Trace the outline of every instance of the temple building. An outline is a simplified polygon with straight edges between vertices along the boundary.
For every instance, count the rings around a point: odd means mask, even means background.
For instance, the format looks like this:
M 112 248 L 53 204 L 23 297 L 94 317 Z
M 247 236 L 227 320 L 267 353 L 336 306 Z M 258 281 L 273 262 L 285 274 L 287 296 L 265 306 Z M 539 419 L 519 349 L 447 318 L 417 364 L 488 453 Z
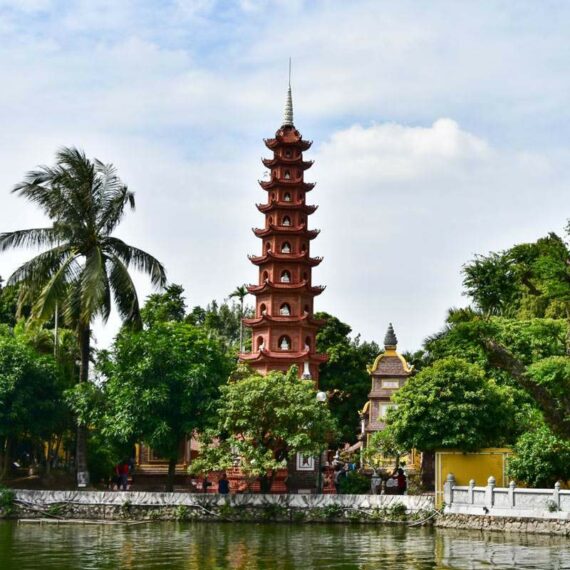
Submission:
M 315 183 L 304 182 L 304 172 L 312 166 L 313 162 L 303 160 L 303 153 L 311 147 L 312 142 L 304 139 L 294 125 L 291 88 L 289 85 L 283 121 L 275 136 L 264 141 L 267 148 L 273 152 L 273 157 L 261 160 L 270 172 L 270 180 L 258 182 L 268 198 L 256 207 L 265 217 L 264 227 L 252 230 L 261 241 L 261 255 L 249 256 L 250 261 L 259 268 L 258 284 L 248 286 L 248 291 L 256 297 L 255 317 L 244 319 L 244 324 L 252 329 L 252 349 L 250 353 L 240 353 L 240 359 L 262 374 L 273 370 L 286 371 L 294 364 L 303 378 L 312 378 L 317 384 L 319 375 L 319 365 L 327 360 L 327 355 L 316 353 L 316 333 L 323 323 L 313 317 L 314 297 L 322 293 L 325 287 L 312 285 L 312 268 L 320 264 L 323 258 L 310 256 L 310 243 L 319 234 L 319 230 L 309 229 L 308 218 L 318 207 L 306 204 L 306 194 L 314 189 Z
M 385 420 L 388 410 L 393 406 L 392 395 L 402 387 L 413 372 L 413 368 L 406 361 L 402 355 L 397 352 L 397 337 L 390 322 L 384 341 L 385 350 L 376 359 L 369 371 L 371 376 L 371 390 L 368 396 L 368 401 L 362 410 L 361 415 L 362 427 L 361 425 L 362 444 L 366 446 L 371 433 L 382 430 L 385 426 Z

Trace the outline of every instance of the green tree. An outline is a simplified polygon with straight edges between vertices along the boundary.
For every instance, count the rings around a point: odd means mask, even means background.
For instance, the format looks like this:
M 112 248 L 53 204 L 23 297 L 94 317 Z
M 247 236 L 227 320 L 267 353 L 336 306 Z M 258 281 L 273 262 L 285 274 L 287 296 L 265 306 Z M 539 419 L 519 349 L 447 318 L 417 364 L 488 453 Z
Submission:
M 416 375 L 409 378 L 406 384 L 392 397 L 398 408 L 388 413 L 388 423 L 398 445 L 405 449 L 418 449 L 424 451 L 453 448 L 468 451 L 500 444 L 512 436 L 514 412 L 512 398 L 509 389 L 499 387 L 494 381 L 486 378 L 482 368 L 456 357 L 449 357 L 436 362 Z
M 542 424 L 534 430 L 521 435 L 513 449 L 514 455 L 509 459 L 508 470 L 509 476 L 527 485 L 535 487 L 552 487 L 556 481 L 565 481 L 570 480 L 570 439 L 562 438 L 553 433 L 546 425 Z
M 400 463 L 400 457 L 405 454 L 408 450 L 399 445 L 396 439 L 393 428 L 388 427 L 384 429 L 373 433 L 368 442 L 364 451 L 364 459 L 367 464 L 375 468 L 381 467 L 383 458 L 393 458 L 395 468 L 399 467 Z
M 181 285 L 175 284 L 166 285 L 164 292 L 150 295 L 146 300 L 141 312 L 141 317 L 144 324 L 151 327 L 153 323 L 174 321 L 175 322 L 180 322 L 184 321 L 186 314 L 186 305 L 184 297 L 184 289 Z
M 243 336 L 243 328 L 244 306 L 244 302 L 245 298 L 249 293 L 245 284 L 237 287 L 229 296 L 231 298 L 238 298 L 240 305 L 240 322 L 239 351 L 242 352 L 244 351 Z
M 134 209 L 134 195 L 119 178 L 114 167 L 96 160 L 90 161 L 82 151 L 72 148 L 64 148 L 57 153 L 55 167 L 44 166 L 27 174 L 23 182 L 16 185 L 13 191 L 40 207 L 52 221 L 51 227 L 22 230 L 0 234 L 0 252 L 15 247 L 45 247 L 49 248 L 18 268 L 7 283 L 20 285 L 20 307 L 27 302 L 32 303 L 32 319 L 48 320 L 60 306 L 67 324 L 76 329 L 80 351 L 79 382 L 88 382 L 91 345 L 91 323 L 97 316 L 106 321 L 109 316 L 113 299 L 123 321 L 134 326 L 140 326 L 139 304 L 135 287 L 128 270 L 132 267 L 149 275 L 154 286 L 163 286 L 166 281 L 164 268 L 154 257 L 112 235 L 123 217 L 127 205 Z M 78 425 L 76 458 L 78 477 L 88 479 L 86 460 L 86 426 Z
M 10 452 L 16 442 L 23 439 L 46 439 L 50 437 L 57 424 L 63 406 L 62 391 L 64 387 L 56 364 L 52 357 L 39 355 L 22 341 L 15 338 L 13 334 L 7 327 L 3 326 L 0 330 L 0 477 L 5 478 L 10 460 Z
M 337 426 L 326 404 L 317 401 L 314 384 L 310 381 L 299 380 L 296 367 L 292 367 L 288 373 L 274 372 L 262 376 L 242 367 L 234 379 L 221 388 L 221 395 L 217 408 L 217 428 L 204 436 L 204 451 L 192 466 L 195 471 L 225 470 L 237 464 L 246 476 L 261 478 L 263 491 L 269 490 L 275 471 L 286 465 L 287 460 L 299 453 L 308 456 L 318 456 L 336 434 Z
M 325 325 L 317 335 L 317 350 L 328 354 L 329 360 L 320 367 L 319 385 L 322 390 L 330 394 L 329 402 L 332 413 L 341 428 L 339 435 L 342 441 L 354 441 L 356 437 L 359 419 L 358 412 L 366 403 L 371 386 L 371 382 L 367 367 L 371 365 L 380 352 L 379 346 L 373 342 L 361 342 L 358 335 L 354 340 L 350 336 L 352 331 L 351 327 L 337 318 L 327 313 L 321 312 L 314 316 L 325 321 Z
M 181 444 L 186 436 L 205 429 L 212 420 L 219 387 L 228 378 L 232 365 L 222 344 L 214 338 L 210 338 L 206 331 L 189 324 L 171 321 L 166 323 L 156 322 L 150 327 L 138 332 L 123 330 L 117 338 L 110 352 L 103 357 L 100 367 L 107 380 L 104 385 L 105 411 L 103 434 L 121 443 L 143 442 L 169 461 L 167 490 L 173 490 L 175 470 Z

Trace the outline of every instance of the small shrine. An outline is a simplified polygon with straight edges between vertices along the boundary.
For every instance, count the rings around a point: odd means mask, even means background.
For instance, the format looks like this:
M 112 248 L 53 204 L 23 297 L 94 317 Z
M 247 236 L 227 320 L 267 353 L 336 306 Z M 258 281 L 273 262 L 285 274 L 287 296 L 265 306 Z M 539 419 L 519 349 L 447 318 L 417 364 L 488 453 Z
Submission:
M 369 371 L 371 376 L 371 390 L 368 396 L 368 400 L 361 412 L 362 427 L 361 425 L 362 444 L 366 446 L 371 433 L 384 429 L 386 416 L 389 409 L 394 406 L 391 396 L 402 387 L 413 372 L 413 367 L 409 365 L 403 356 L 397 352 L 397 338 L 391 322 L 384 339 L 384 352 L 378 356 Z

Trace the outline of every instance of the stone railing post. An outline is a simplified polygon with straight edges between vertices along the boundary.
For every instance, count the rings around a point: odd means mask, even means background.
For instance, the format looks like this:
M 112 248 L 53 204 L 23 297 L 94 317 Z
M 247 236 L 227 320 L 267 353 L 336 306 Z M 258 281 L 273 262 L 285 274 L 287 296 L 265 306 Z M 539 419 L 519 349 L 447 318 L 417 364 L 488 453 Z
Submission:
M 486 488 L 485 499 L 485 506 L 489 509 L 493 507 L 494 501 L 494 489 L 496 485 L 496 479 L 491 475 L 488 479 L 488 483 Z
M 474 479 L 469 480 L 468 499 L 468 503 L 470 504 L 474 504 L 474 488 L 476 483 Z
M 446 480 L 444 484 L 444 501 L 446 506 L 450 507 L 452 503 L 453 499 L 453 488 L 455 485 L 455 478 L 453 474 L 449 473 Z
M 552 500 L 554 501 L 557 506 L 558 510 L 560 510 L 560 488 L 561 486 L 559 481 L 558 480 L 555 484 L 554 489 Z
M 516 486 L 514 481 L 509 482 L 508 496 L 508 500 L 510 508 L 514 508 L 515 506 L 515 488 Z

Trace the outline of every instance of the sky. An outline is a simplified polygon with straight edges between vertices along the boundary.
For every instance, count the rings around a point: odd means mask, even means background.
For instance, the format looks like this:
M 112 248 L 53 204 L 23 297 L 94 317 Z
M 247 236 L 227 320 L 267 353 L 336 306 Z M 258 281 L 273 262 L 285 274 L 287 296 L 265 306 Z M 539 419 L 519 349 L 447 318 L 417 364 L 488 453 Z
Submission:
M 32 206 L 9 190 L 38 164 L 52 164 L 57 148 L 73 145 L 114 166 L 136 196 L 137 210 L 127 215 L 116 235 L 156 256 L 166 265 L 169 281 L 184 285 L 189 307 L 223 299 L 239 284 L 257 282 L 257 270 L 245 257 L 262 249 L 250 228 L 264 225 L 255 205 L 267 196 L 257 183 L 266 171 L 259 158 L 270 155 L 262 142 L 280 127 L 287 86 L 288 60 L 291 56 L 295 126 L 314 144 L 304 157 L 315 161 L 305 180 L 318 182 L 307 200 L 320 206 L 308 223 L 322 230 L 310 253 L 326 258 L 313 274 L 313 283 L 327 285 L 315 308 L 337 315 L 365 339 L 381 342 L 389 322 L 393 322 L 402 350 L 419 349 L 424 338 L 442 328 L 448 308 L 470 302 L 462 293 L 461 267 L 475 256 L 534 240 L 552 231 L 562 234 L 569 214 L 570 156 L 570 39 L 570 3 L 562 1 L 352 0 L 0 0 L 0 232 L 47 225 L 48 221 Z M 35 251 L 0 253 L 0 275 L 5 278 Z M 95 329 L 98 347 L 108 346 L 117 330 L 119 319 L 115 316 Z M 153 292 L 146 278 L 137 278 L 141 298 Z

